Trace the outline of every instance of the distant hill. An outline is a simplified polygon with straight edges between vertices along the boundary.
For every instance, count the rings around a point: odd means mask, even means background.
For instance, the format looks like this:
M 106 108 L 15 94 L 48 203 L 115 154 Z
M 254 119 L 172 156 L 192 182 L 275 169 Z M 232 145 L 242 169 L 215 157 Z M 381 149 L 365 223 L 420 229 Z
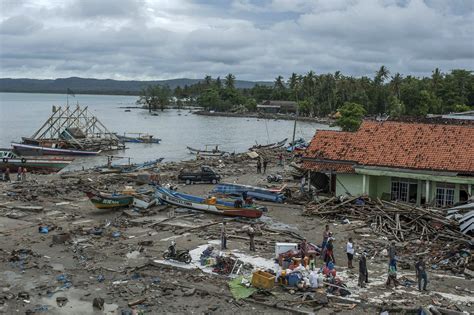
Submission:
M 179 86 L 192 85 L 202 80 L 198 79 L 190 79 L 184 78 L 167 80 L 145 81 L 123 81 L 107 79 L 95 79 L 87 78 L 71 77 L 69 78 L 60 78 L 52 80 L 22 79 L 0 78 L 0 92 L 16 92 L 39 93 L 66 93 L 68 88 L 78 94 L 101 94 L 138 95 L 142 89 L 148 85 L 167 85 L 173 89 Z M 252 88 L 255 84 L 270 85 L 274 84 L 271 82 L 265 82 L 263 81 L 257 82 L 236 80 L 236 88 Z

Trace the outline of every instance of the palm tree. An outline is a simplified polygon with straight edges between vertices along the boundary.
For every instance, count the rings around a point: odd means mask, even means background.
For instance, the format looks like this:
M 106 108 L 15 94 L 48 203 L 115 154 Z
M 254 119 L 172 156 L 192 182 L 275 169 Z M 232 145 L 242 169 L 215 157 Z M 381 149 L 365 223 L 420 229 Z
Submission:
M 211 85 L 212 81 L 212 77 L 210 75 L 206 75 L 204 79 L 204 82 L 207 87 L 209 87 Z
M 226 88 L 231 90 L 235 89 L 235 79 L 236 79 L 234 75 L 230 73 L 225 77 L 225 86 Z
M 400 74 L 400 73 L 397 72 L 394 77 L 393 75 L 391 78 L 392 79 L 390 83 L 390 84 L 397 98 L 400 100 L 400 89 L 403 78 Z
M 287 87 L 285 87 L 283 78 L 280 74 L 277 78 L 275 78 L 274 84 L 274 88 L 279 90 L 283 90 Z
M 377 84 L 382 84 L 389 76 L 390 72 L 383 64 L 377 72 L 374 80 L 376 83 Z

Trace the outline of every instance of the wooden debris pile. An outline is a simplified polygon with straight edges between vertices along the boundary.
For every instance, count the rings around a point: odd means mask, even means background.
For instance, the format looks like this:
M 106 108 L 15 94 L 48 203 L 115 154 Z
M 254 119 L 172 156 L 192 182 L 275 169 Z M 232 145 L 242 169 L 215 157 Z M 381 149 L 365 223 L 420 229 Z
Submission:
M 404 251 L 413 254 L 413 259 L 420 255 L 426 255 L 430 263 L 437 264 L 439 268 L 460 270 L 464 267 L 471 269 L 473 263 L 471 257 L 469 248 L 470 238 L 460 232 L 458 222 L 446 218 L 443 209 L 424 208 L 396 202 L 373 200 L 367 197 L 352 197 L 341 202 L 335 196 L 319 204 L 311 203 L 306 206 L 304 214 L 319 216 L 328 220 L 336 220 L 340 222 L 360 221 L 364 224 L 358 228 L 385 237 L 390 241 L 396 241 L 404 246 Z M 381 245 L 387 246 L 387 242 Z

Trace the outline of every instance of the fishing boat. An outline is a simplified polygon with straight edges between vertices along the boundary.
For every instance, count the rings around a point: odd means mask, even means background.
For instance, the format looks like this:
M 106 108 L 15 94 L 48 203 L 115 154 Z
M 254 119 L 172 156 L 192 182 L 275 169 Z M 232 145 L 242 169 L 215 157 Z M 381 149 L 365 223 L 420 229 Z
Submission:
M 284 192 L 286 185 L 280 188 L 274 189 L 270 189 L 258 187 L 247 185 L 234 184 L 228 183 L 221 183 L 216 185 L 212 191 L 213 193 L 217 193 L 225 195 L 240 196 L 245 193 L 249 197 L 255 198 L 255 199 L 274 202 L 281 203 L 286 199 Z
M 187 148 L 190 152 L 192 154 L 198 155 L 202 157 L 218 157 L 223 155 L 227 152 L 219 150 L 219 145 L 209 144 L 207 145 L 206 145 L 204 150 L 200 149 L 197 149 L 187 146 Z M 212 146 L 212 149 L 208 149 L 211 148 Z
M 71 149 L 64 149 L 49 147 L 40 146 L 28 144 L 12 143 L 12 146 L 15 152 L 17 152 L 22 155 L 38 156 L 47 155 L 56 155 L 79 156 L 94 156 L 99 155 L 101 151 L 86 151 Z
M 284 146 L 288 139 L 286 138 L 282 140 L 281 141 L 265 145 L 259 145 L 257 144 L 255 145 L 248 149 L 251 151 L 259 149 L 272 149 L 279 148 Z
M 5 170 L 3 169 L 9 168 L 13 172 L 17 171 L 19 167 L 25 167 L 29 171 L 38 171 L 44 173 L 52 173 L 57 172 L 69 165 L 74 159 L 70 158 L 48 157 L 49 158 L 27 157 L 20 156 L 8 149 L 0 149 L 0 169 Z
M 155 139 L 153 135 L 137 133 L 128 133 L 129 135 L 133 134 L 137 134 L 138 136 L 137 137 L 133 137 L 127 136 L 126 132 L 123 136 L 121 135 L 116 134 L 117 138 L 123 143 L 127 142 L 132 143 L 156 143 L 156 144 L 160 143 L 161 139 L 156 138 Z
M 134 198 L 132 195 L 118 194 L 111 194 L 99 192 L 95 193 L 96 192 L 87 192 L 86 194 L 95 207 L 99 209 L 106 209 L 115 208 L 126 207 L 134 203 Z
M 254 218 L 258 218 L 262 216 L 264 208 L 255 206 L 248 206 L 236 207 L 234 202 L 225 201 L 214 198 L 204 198 L 200 197 L 177 192 L 161 187 L 155 187 L 155 196 L 161 201 L 165 203 L 181 207 L 227 216 Z

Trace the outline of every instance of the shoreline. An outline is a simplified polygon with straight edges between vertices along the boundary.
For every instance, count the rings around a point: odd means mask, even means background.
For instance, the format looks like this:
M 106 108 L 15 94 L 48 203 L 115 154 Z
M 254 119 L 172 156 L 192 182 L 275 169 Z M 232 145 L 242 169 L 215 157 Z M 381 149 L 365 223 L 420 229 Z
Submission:
M 336 121 L 334 119 L 318 117 L 295 117 L 290 115 L 274 114 L 255 112 L 243 113 L 221 112 L 197 111 L 192 114 L 205 116 L 220 117 L 225 117 L 248 118 L 266 119 L 285 120 L 294 120 L 308 122 L 313 122 L 330 125 Z

